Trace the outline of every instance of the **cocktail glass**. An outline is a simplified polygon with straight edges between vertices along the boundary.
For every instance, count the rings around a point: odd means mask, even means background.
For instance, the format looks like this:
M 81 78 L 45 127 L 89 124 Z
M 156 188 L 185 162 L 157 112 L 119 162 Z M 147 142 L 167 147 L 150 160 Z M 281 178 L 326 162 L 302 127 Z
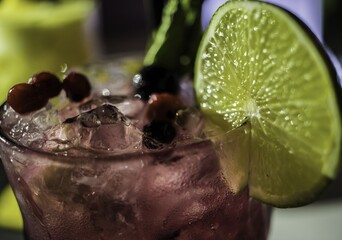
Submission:
M 108 239 L 123 240 L 144 239 L 148 240 L 189 239 L 241 240 L 245 239 L 262 240 L 267 239 L 270 216 L 270 208 L 250 198 L 248 194 L 248 188 L 238 193 L 233 193 L 229 184 L 223 176 L 221 161 L 229 161 L 233 158 L 249 158 L 241 148 L 245 147 L 243 139 L 248 130 L 248 125 L 243 126 L 234 133 L 227 133 L 224 139 L 228 139 L 225 159 L 220 159 L 219 142 L 214 142 L 204 137 L 178 141 L 159 149 L 141 149 L 133 147 L 129 151 L 120 152 L 101 150 L 92 151 L 75 149 L 78 151 L 48 151 L 44 149 L 48 140 L 38 141 L 42 147 L 31 147 L 21 142 L 37 133 L 36 129 L 26 136 L 18 136 L 22 140 L 15 139 L 10 132 L 14 128 L 2 118 L 0 125 L 0 155 L 10 182 L 20 206 L 24 221 L 25 235 L 27 240 L 61 239 L 65 240 L 86 239 Z M 96 145 L 107 144 L 111 137 L 117 142 L 120 137 L 127 138 L 132 134 L 110 124 L 97 127 L 92 134 L 97 135 Z M 126 73 L 129 68 L 120 66 L 116 77 L 126 76 L 128 81 L 133 77 Z M 0 110 L 1 116 L 8 115 L 9 108 L 5 103 Z M 108 89 L 94 86 L 98 92 L 108 97 Z M 80 135 L 90 128 L 79 129 Z M 95 77 L 96 83 L 104 81 Z M 189 125 L 199 125 L 197 121 Z M 115 68 L 110 68 L 111 74 Z
M 125 153 L 105 152 L 74 154 L 63 154 L 25 146 L 9 136 L 10 127 L 0 124 L 0 155 L 17 198 L 24 218 L 25 234 L 27 239 L 175 239 L 266 239 L 269 227 L 270 211 L 268 207 L 248 197 L 248 188 L 237 194 L 222 173 L 223 161 L 229 162 L 233 158 L 245 158 L 242 153 L 241 135 L 227 133 L 226 140 L 230 142 L 229 148 L 225 149 L 224 160 L 219 152 L 219 143 L 203 138 L 188 142 L 182 142 L 158 150 L 134 149 Z M 314 33 L 320 36 L 320 24 Z M 1 114 L 5 113 L 7 106 L 3 105 Z M 320 6 L 321 2 L 315 0 L 315 6 Z M 249 126 L 242 126 L 248 131 Z M 314 6 L 310 0 L 310 7 Z

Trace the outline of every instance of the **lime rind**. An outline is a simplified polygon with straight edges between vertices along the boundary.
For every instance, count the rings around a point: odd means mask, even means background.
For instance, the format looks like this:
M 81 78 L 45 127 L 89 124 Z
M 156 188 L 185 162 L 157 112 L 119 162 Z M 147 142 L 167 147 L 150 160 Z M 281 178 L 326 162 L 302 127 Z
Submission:
M 299 21 L 284 10 L 270 4 L 253 1 L 238 1 L 227 3 L 220 7 L 213 17 L 200 45 L 195 67 L 195 87 L 202 110 L 209 119 L 227 131 L 237 128 L 247 121 L 251 123 L 251 154 L 249 186 L 251 195 L 260 200 L 278 206 L 295 206 L 307 203 L 321 190 L 328 180 L 336 176 L 341 142 L 341 120 L 331 79 L 335 77 L 328 72 L 334 67 L 320 54 L 325 51 L 321 49 L 320 44 L 308 34 Z

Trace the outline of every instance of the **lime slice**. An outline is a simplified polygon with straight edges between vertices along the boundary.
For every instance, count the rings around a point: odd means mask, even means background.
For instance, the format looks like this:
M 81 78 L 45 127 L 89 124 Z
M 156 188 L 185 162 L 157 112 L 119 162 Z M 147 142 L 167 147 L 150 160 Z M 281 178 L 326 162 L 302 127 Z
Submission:
M 230 189 L 233 193 L 237 193 L 242 189 L 248 184 L 249 160 L 250 139 L 250 135 L 251 131 L 249 122 L 237 128 L 227 132 L 222 131 L 220 127 L 207 121 L 206 124 L 206 133 L 207 137 L 211 139 L 215 143 L 216 151 L 221 162 L 221 167 L 222 171 Z M 240 161 L 235 161 L 236 158 Z
M 251 196 L 269 204 L 280 207 L 289 207 L 302 205 L 311 202 L 323 188 L 336 174 L 338 167 L 341 142 L 341 122 L 336 95 L 332 82 L 336 80 L 336 75 L 331 74 L 334 70 L 323 49 L 312 33 L 296 18 L 286 11 L 276 6 L 256 1 L 232 1 L 221 6 L 214 15 L 208 28 L 202 39 L 198 52 L 195 68 L 195 88 L 201 108 L 208 119 L 227 131 L 234 129 L 247 122 L 251 125 L 251 136 L 248 181 Z M 242 187 L 244 184 L 234 184 Z M 239 165 L 239 158 L 235 160 Z

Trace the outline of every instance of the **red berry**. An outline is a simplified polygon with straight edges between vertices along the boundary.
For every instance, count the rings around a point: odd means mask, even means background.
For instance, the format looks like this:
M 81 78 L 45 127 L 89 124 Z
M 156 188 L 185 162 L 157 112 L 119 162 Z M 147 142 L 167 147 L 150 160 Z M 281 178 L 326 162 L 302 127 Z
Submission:
M 90 95 L 91 90 L 91 86 L 86 76 L 80 73 L 72 72 L 68 74 L 68 75 L 64 80 L 62 86 L 66 93 L 66 95 L 71 101 L 78 102 L 82 101 L 82 100 Z
M 146 115 L 147 119 L 151 121 L 154 120 L 171 120 L 175 118 L 177 111 L 183 108 L 183 105 L 181 101 L 177 96 L 171 94 L 165 93 L 161 93 L 163 94 L 155 94 L 151 95 L 149 100 L 148 103 L 148 107 Z
M 46 72 L 42 72 L 35 75 L 30 79 L 29 84 L 31 84 L 35 86 L 35 87 L 39 89 L 39 93 L 44 95 L 49 98 L 54 98 L 52 97 L 58 96 L 62 89 L 62 84 L 58 78 L 58 77 L 51 73 Z
M 40 109 L 46 105 L 48 101 L 48 97 L 47 97 L 39 92 L 38 88 L 36 88 L 32 85 L 31 84 L 21 83 L 23 84 L 18 84 L 11 88 L 8 93 L 7 101 L 8 103 L 17 113 L 22 114 L 26 114 Z

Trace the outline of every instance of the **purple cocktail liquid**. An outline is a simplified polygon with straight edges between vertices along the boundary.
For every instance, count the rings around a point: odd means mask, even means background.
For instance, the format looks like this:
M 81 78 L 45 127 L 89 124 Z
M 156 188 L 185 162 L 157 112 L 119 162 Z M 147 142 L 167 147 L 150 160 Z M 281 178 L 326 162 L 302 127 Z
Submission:
M 268 231 L 270 214 L 268 207 L 250 198 L 246 189 L 236 194 L 232 192 L 223 176 L 216 146 L 212 141 L 206 138 L 203 129 L 204 122 L 199 111 L 192 107 L 180 110 L 171 124 L 176 132 L 173 140 L 167 144 L 159 142 L 144 133 L 144 126 L 149 121 L 146 117 L 148 104 L 129 96 L 132 89 L 130 83 L 133 77 L 127 69 L 134 64 L 120 61 L 109 66 L 107 71 L 99 70 L 95 67 L 87 70 L 91 80 L 101 84 L 95 85 L 93 96 L 78 104 L 70 104 L 61 96 L 53 100 L 43 110 L 23 116 L 18 115 L 6 104 L 2 106 L 0 117 L 0 152 L 7 174 L 20 206 L 24 221 L 26 240 L 56 239 L 61 240 L 89 239 L 140 240 L 191 240 L 235 240 L 266 240 Z M 191 97 L 191 84 L 185 80 L 180 95 L 186 103 Z M 233 148 L 225 151 L 239 151 Z

